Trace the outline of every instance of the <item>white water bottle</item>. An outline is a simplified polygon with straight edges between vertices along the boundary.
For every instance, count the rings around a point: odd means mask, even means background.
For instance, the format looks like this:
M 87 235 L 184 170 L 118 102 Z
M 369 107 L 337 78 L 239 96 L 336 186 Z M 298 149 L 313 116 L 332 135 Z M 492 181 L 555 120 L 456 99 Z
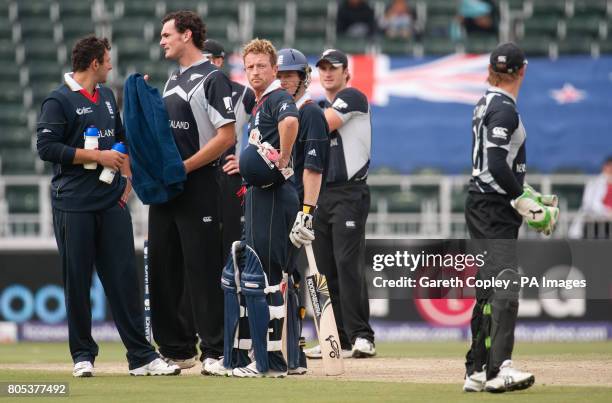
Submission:
M 98 129 L 92 126 L 86 129 L 84 133 L 84 149 L 98 149 L 98 143 L 99 133 Z M 97 168 L 97 162 L 91 162 L 89 163 L 84 163 L 83 165 L 84 169 L 93 170 Z
M 108 184 L 111 184 L 114 178 L 116 171 L 109 167 L 105 167 L 99 176 L 99 180 Z M 127 149 L 123 143 L 117 143 L 113 145 L 112 150 L 123 154 L 127 154 Z

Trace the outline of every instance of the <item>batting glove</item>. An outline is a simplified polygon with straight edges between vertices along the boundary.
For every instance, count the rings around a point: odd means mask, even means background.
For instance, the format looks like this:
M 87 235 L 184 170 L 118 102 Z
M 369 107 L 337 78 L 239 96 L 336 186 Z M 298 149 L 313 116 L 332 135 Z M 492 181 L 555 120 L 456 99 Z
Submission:
M 296 248 L 299 248 L 303 245 L 310 245 L 315 238 L 314 232 L 312 228 L 312 224 L 313 218 L 311 214 L 300 211 L 297 215 L 290 233 L 289 237 L 291 241 Z
M 524 191 L 522 195 L 511 201 L 512 207 L 522 216 L 526 219 L 528 226 L 549 236 L 553 231 L 559 216 L 559 208 L 545 205 L 540 201 L 538 199 L 537 193 L 528 188 Z

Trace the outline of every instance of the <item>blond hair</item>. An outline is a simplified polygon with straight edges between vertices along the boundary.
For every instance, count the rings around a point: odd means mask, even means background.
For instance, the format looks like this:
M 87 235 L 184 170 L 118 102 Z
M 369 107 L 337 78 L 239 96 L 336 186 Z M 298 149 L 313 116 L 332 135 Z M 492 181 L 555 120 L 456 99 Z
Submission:
M 503 83 L 505 84 L 509 84 L 517 80 L 519 76 L 520 69 L 512 73 L 500 73 L 493 70 L 491 65 L 489 65 L 488 72 L 487 82 L 493 86 L 497 86 Z
M 272 43 L 268 40 L 264 39 L 255 38 L 245 45 L 242 52 L 243 62 L 248 53 L 259 54 L 267 54 L 270 58 L 271 66 L 275 66 L 277 61 L 277 57 L 276 50 Z

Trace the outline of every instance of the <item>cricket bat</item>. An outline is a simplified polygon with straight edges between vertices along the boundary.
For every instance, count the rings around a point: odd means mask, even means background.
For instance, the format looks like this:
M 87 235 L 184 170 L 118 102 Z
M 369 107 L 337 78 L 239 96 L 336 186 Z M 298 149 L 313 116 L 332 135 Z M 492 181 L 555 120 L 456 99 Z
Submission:
M 323 372 L 329 376 L 340 375 L 344 373 L 344 367 L 341 353 L 339 337 L 327 283 L 326 277 L 318 272 L 314 255 L 311 245 L 305 245 L 309 268 L 305 279 L 306 289 L 312 305 L 315 325 L 322 354 Z

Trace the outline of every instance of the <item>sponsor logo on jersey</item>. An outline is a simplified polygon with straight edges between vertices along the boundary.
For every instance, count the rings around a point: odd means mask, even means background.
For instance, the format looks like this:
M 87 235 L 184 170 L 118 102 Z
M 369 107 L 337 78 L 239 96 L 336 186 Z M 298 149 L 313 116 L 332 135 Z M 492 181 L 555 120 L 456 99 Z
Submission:
M 106 129 L 100 131 L 99 137 L 114 137 L 114 129 Z
M 525 163 L 519 163 L 521 164 L 517 164 L 515 170 L 518 173 L 526 173 L 527 171 L 527 167 Z
M 190 126 L 189 122 L 185 121 L 180 121 L 170 120 L 170 127 L 174 129 L 178 129 L 187 130 L 191 127 Z
M 224 97 L 223 100 L 227 113 L 232 112 L 232 101 L 231 97 Z
M 333 108 L 339 110 L 348 108 L 348 104 L 343 100 L 341 98 L 337 98 L 332 105 Z
M 254 125 L 257 126 L 259 125 L 259 121 L 260 111 L 258 111 L 255 117 Z
M 109 112 L 112 118 L 113 117 L 114 119 L 114 111 L 110 102 L 108 101 L 105 102 L 105 103 Z
M 197 73 L 192 73 L 188 81 L 193 81 L 200 78 L 205 77 L 201 74 Z
M 211 223 L 213 221 L 212 216 L 204 216 L 202 220 L 205 223 Z
M 332 138 L 330 141 L 330 147 L 333 147 L 338 146 L 338 139 L 336 138 Z
M 93 113 L 93 111 L 91 107 L 82 107 L 76 109 L 76 113 L 79 115 L 83 115 L 91 113 Z
M 169 80 L 172 81 L 176 81 L 178 77 L 177 76 L 176 74 L 173 74 L 170 78 Z
M 308 151 L 307 155 L 314 157 L 318 156 L 317 155 L 316 150 L 314 149 L 310 149 L 312 150 Z
M 46 128 L 42 130 L 42 133 L 51 133 L 53 132 L 49 129 Z
M 492 131 L 492 137 L 495 138 L 499 138 L 505 140 L 509 139 L 508 138 L 508 136 L 507 129 L 503 127 L 495 127 Z
M 281 112 L 287 109 L 288 108 L 288 104 L 286 102 L 282 104 L 280 108 L 280 110 Z
M 356 228 L 356 224 L 355 221 L 351 220 L 349 220 L 345 222 L 346 229 L 347 228 Z

